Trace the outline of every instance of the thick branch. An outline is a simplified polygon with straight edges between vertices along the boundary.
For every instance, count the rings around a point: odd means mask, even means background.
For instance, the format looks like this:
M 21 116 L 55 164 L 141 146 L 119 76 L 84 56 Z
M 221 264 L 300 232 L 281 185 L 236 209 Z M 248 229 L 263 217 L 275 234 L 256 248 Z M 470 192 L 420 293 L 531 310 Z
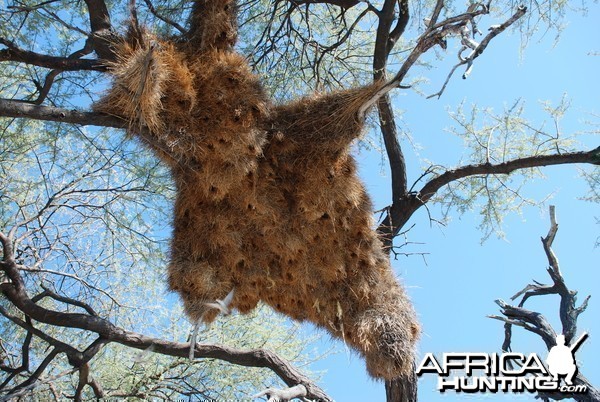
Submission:
M 399 38 L 403 35 L 408 24 L 410 17 L 408 5 L 408 0 L 399 0 L 398 3 L 399 11 L 398 9 L 399 15 L 396 24 L 389 34 L 388 45 L 388 54 L 389 54 L 397 42 Z
M 593 150 L 585 152 L 577 152 L 549 155 L 541 155 L 521 158 L 497 164 L 486 163 L 475 165 L 469 165 L 453 170 L 447 171 L 429 182 L 420 190 L 420 198 L 422 202 L 426 202 L 442 187 L 453 181 L 463 178 L 476 175 L 503 174 L 510 174 L 516 170 L 539 167 L 565 164 L 582 163 L 597 164 L 600 160 L 600 147 Z
M 397 41 L 404 32 L 409 20 L 408 2 L 404 0 L 386 0 L 378 14 L 378 22 L 373 60 L 373 77 L 375 82 L 386 80 L 386 72 L 389 55 Z M 406 192 L 407 186 L 406 165 L 404 156 L 398 138 L 397 127 L 395 121 L 390 95 L 386 93 L 373 99 L 373 103 L 367 102 L 366 108 L 377 102 L 380 127 L 390 165 L 392 185 L 392 208 L 403 196 Z M 386 381 L 386 402 L 409 402 L 416 401 L 417 380 L 415 376 L 408 376 Z M 396 17 L 395 12 L 396 5 L 399 6 L 399 16 L 395 27 L 392 26 Z M 391 246 L 392 237 L 384 237 L 387 246 Z
M 10 302 L 27 316 L 34 320 L 47 324 L 62 327 L 76 328 L 97 333 L 102 340 L 94 343 L 99 345 L 109 342 L 116 342 L 126 346 L 142 350 L 152 347 L 155 352 L 170 356 L 187 357 L 190 349 L 190 343 L 178 343 L 150 337 L 117 327 L 107 320 L 98 317 L 82 314 L 61 312 L 47 309 L 36 304 L 30 299 L 23 287 L 17 288 L 11 283 L 1 283 L 0 289 Z M 301 384 L 307 388 L 307 398 L 328 401 L 332 400 L 318 386 L 292 366 L 270 351 L 259 349 L 245 351 L 223 346 L 198 344 L 195 348 L 195 358 L 213 358 L 244 366 L 269 368 L 274 372 L 289 386 Z M 17 266 L 14 262 L 6 263 L 6 254 L 2 267 L 10 277 L 20 277 Z M 96 350 L 99 346 L 91 349 Z
M 23 102 L 5 99 L 0 99 L 0 117 L 26 118 L 31 119 L 49 121 L 61 122 L 85 126 L 89 125 L 118 128 L 124 128 L 128 127 L 128 123 L 124 120 L 115 116 L 111 116 L 96 112 L 85 112 L 48 106 L 34 105 Z
M 107 60 L 111 60 L 114 55 L 111 45 L 116 36 L 112 29 L 109 11 L 104 0 L 85 0 L 88 10 L 91 32 L 90 40 L 92 41 L 96 54 L 102 59 Z
M 430 18 L 429 19 L 428 30 L 430 30 L 434 29 L 435 25 L 436 24 L 442 9 L 444 6 L 444 0 L 437 0 L 433 11 Z
M 390 231 L 394 237 L 417 210 L 424 205 L 443 187 L 457 180 L 469 177 L 483 175 L 496 175 L 509 174 L 517 170 L 531 168 L 556 165 L 581 163 L 600 164 L 600 147 L 593 150 L 585 152 L 575 152 L 551 155 L 541 155 L 521 158 L 498 164 L 485 163 L 481 164 L 464 166 L 444 173 L 431 180 L 416 194 L 407 194 L 401 202 L 401 208 L 390 211 L 391 217 L 383 222 L 379 229 L 382 234 L 387 235 Z M 393 227 L 388 226 L 388 222 L 393 223 Z
M 397 128 L 389 95 L 385 93 L 377 100 L 380 127 L 390 166 L 392 190 L 392 204 L 391 208 L 395 208 L 406 193 L 407 189 L 407 176 L 405 159 L 398 138 Z M 406 1 L 399 2 L 400 12 L 399 19 L 396 24 L 396 28 L 392 29 L 395 15 L 396 0 L 386 0 L 378 16 L 379 18 L 374 52 L 373 67 L 375 81 L 382 81 L 386 79 L 386 70 L 390 52 L 398 39 L 403 32 L 409 19 L 408 6 Z M 390 250 L 393 238 L 392 236 L 384 236 L 385 246 Z
M 0 62 L 7 61 L 19 62 L 42 67 L 65 71 L 87 70 L 102 71 L 106 71 L 105 65 L 98 60 L 61 57 L 52 56 L 38 53 L 22 49 L 12 42 L 5 39 L 0 38 L 0 43 L 7 48 L 0 50 Z
M 489 316 L 492 318 L 516 325 L 520 326 L 531 332 L 535 333 L 541 337 L 549 350 L 552 346 L 556 345 L 556 333 L 550 324 L 542 314 L 520 307 L 516 307 L 508 304 L 501 300 L 496 300 L 496 303 L 502 308 L 502 314 L 506 317 L 496 316 Z
M 82 400 L 82 394 L 84 389 L 87 384 L 92 388 L 97 399 L 103 398 L 105 396 L 102 388 L 96 380 L 91 376 L 89 364 L 85 362 L 79 369 L 79 380 L 74 397 L 74 401 L 78 402 Z
M 402 402 L 417 401 L 417 387 L 418 381 L 415 372 L 414 366 L 409 376 L 388 381 L 385 382 L 386 396 L 386 402 Z

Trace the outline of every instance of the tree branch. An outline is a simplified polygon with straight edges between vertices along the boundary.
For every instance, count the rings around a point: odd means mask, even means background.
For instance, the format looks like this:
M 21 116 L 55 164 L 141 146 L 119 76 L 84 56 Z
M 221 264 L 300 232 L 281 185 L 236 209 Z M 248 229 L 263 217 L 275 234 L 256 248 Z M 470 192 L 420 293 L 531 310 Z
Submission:
M 454 181 L 464 178 L 481 175 L 496 175 L 509 174 L 517 170 L 523 169 L 565 164 L 582 163 L 600 165 L 600 146 L 590 151 L 575 152 L 550 155 L 541 155 L 521 158 L 497 164 L 486 163 L 466 166 L 447 171 L 426 183 L 419 192 L 406 194 L 400 202 L 401 208 L 390 210 L 389 214 L 379 227 L 379 232 L 386 236 L 395 236 L 417 210 L 424 205 L 443 187 Z
M 111 44 L 115 40 L 116 36 L 112 28 L 110 16 L 107 6 L 104 0 L 85 0 L 88 10 L 91 32 L 89 39 L 92 43 L 95 51 L 99 58 L 106 60 L 112 60 L 114 55 Z
M 97 112 L 87 112 L 75 110 L 71 110 L 50 106 L 34 105 L 24 102 L 6 99 L 0 99 L 0 117 L 26 118 L 38 120 L 61 122 L 86 126 L 98 126 L 118 128 L 128 128 L 128 122 L 116 116 L 111 116 Z
M 373 77 L 375 82 L 381 82 L 386 80 L 386 71 L 390 53 L 407 26 L 409 19 L 408 1 L 404 0 L 386 0 L 377 15 L 378 21 L 373 60 Z M 385 93 L 369 102 L 358 114 L 363 115 L 368 108 L 376 102 L 377 104 L 380 127 L 386 150 L 391 171 L 392 197 L 392 209 L 407 191 L 407 176 L 405 159 L 398 138 L 398 133 L 391 101 L 389 94 Z M 413 375 L 385 381 L 386 402 L 409 402 L 416 401 L 417 378 Z M 393 237 L 384 236 L 384 246 L 391 250 Z M 396 27 L 392 28 L 394 21 L 396 4 L 399 8 L 399 15 Z
M 432 30 L 434 29 L 442 9 L 444 6 L 444 0 L 437 0 L 433 11 L 430 18 L 429 19 L 428 30 Z
M 11 283 L 1 283 L 0 290 L 15 307 L 32 319 L 47 324 L 62 327 L 76 328 L 96 333 L 101 337 L 90 346 L 87 350 L 98 350 L 104 343 L 115 342 L 133 348 L 144 350 L 152 347 L 154 352 L 175 357 L 187 357 L 190 349 L 190 343 L 178 343 L 150 337 L 118 327 L 107 320 L 102 318 L 85 314 L 60 312 L 44 308 L 36 304 L 28 295 L 22 286 L 18 287 Z M 268 368 L 276 374 L 289 386 L 303 385 L 307 391 L 307 398 L 327 401 L 331 401 L 327 394 L 308 378 L 288 363 L 270 351 L 259 349 L 245 351 L 228 347 L 208 344 L 196 344 L 194 351 L 195 358 L 213 358 L 243 366 Z M 11 254 L 4 254 L 1 266 L 8 276 L 22 282 L 17 266 Z M 33 328 L 26 328 L 39 336 L 46 335 Z M 7 237 L 2 235 L 0 240 L 7 251 L 6 243 Z M 55 340 L 50 341 L 56 347 L 62 347 L 66 346 Z M 75 353 L 69 347 L 65 347 L 71 354 Z M 77 352 L 78 357 L 82 353 Z
M 437 97 L 441 97 L 456 69 L 462 65 L 467 65 L 468 67 L 463 76 L 464 79 L 469 75 L 472 67 L 473 61 L 482 54 L 489 44 L 491 40 L 512 25 L 526 13 L 527 9 L 525 6 L 521 5 L 513 15 L 506 21 L 502 24 L 490 29 L 490 31 L 482 41 L 478 44 L 472 44 L 476 46 L 469 56 L 463 59 L 462 59 L 460 51 L 459 54 L 460 62 L 453 67 L 447 77 L 441 89 L 436 93 L 428 96 L 427 98 Z M 465 45 L 463 49 L 467 48 Z
M 514 14 L 502 24 L 490 29 L 490 33 L 478 44 L 475 42 L 471 41 L 471 47 L 475 47 L 469 56 L 463 59 L 461 55 L 462 51 L 468 49 L 465 45 L 459 53 L 460 62 L 454 66 L 446 78 L 446 80 L 439 91 L 434 94 L 428 96 L 427 99 L 435 97 L 441 97 L 449 82 L 457 68 L 463 65 L 468 65 L 467 70 L 463 73 L 463 78 L 467 78 L 471 71 L 473 65 L 473 61 L 483 53 L 492 39 L 493 39 L 523 16 L 527 10 L 527 7 L 523 6 L 519 6 L 516 13 Z
M 98 71 L 106 71 L 106 66 L 99 60 L 51 56 L 30 51 L 19 48 L 15 43 L 4 38 L 0 38 L 0 43 L 7 48 L 0 50 L 0 62 L 7 61 L 20 62 L 37 66 L 65 71 L 87 70 Z
M 25 338 L 21 347 L 21 363 L 19 367 L 15 367 L 5 366 L 0 364 L 0 370 L 9 373 L 9 374 L 1 384 L 0 382 L 0 389 L 3 389 L 6 385 L 10 383 L 15 376 L 25 371 L 29 371 L 30 357 L 30 351 L 31 341 L 33 337 L 32 333 L 28 331 L 25 336 Z M 0 305 L 0 314 L 3 311 Z
M 22 391 L 29 389 L 33 387 L 48 366 L 55 358 L 60 352 L 55 348 L 48 354 L 40 364 L 36 370 L 23 382 L 8 392 L 12 395 L 5 397 L 8 401 L 13 395 L 18 394 Z M 4 398 L 0 398 L 0 401 L 4 401 Z
M 69 369 L 71 370 L 64 371 L 56 375 L 42 379 L 31 384 L 23 388 L 16 392 L 12 393 L 0 398 L 0 402 L 10 401 L 25 395 L 32 390 L 38 386 L 45 384 L 51 383 L 56 380 L 61 378 L 72 374 L 78 370 L 76 369 Z
M 557 232 L 558 226 L 556 219 L 554 206 L 550 206 L 550 216 L 551 224 L 547 236 L 542 239 L 543 246 L 549 260 L 551 267 L 547 270 L 554 282 L 554 286 L 545 286 L 537 282 L 526 287 L 512 298 L 513 300 L 523 294 L 523 298 L 518 307 L 512 306 L 501 300 L 495 300 L 501 308 L 502 316 L 493 315 L 488 317 L 505 322 L 505 334 L 502 349 L 507 352 L 511 349 L 512 325 L 520 326 L 531 332 L 538 334 L 544 342 L 548 350 L 556 345 L 556 332 L 542 314 L 523 308 L 524 302 L 530 296 L 556 293 L 560 295 L 560 317 L 562 324 L 562 333 L 565 337 L 565 345 L 569 345 L 577 332 L 577 316 L 586 309 L 588 296 L 580 308 L 575 308 L 576 291 L 570 291 L 567 287 L 558 267 L 558 261 L 550 248 Z M 600 392 L 594 388 L 582 374 L 578 372 L 574 380 L 575 385 L 583 385 L 587 387 L 587 392 L 570 394 L 551 392 L 537 392 L 542 399 L 548 400 L 549 398 L 559 400 L 570 397 L 578 401 L 600 402 Z
M 56 77 L 64 71 L 56 69 L 51 71 L 47 74 L 43 86 L 36 82 L 37 88 L 38 86 L 39 94 L 36 100 L 31 103 L 39 105 L 43 103 L 49 93 L 52 86 Z M 93 49 L 90 41 L 86 41 L 84 48 L 78 50 L 71 54 L 66 58 L 70 59 L 77 59 L 93 52 Z
M 82 392 L 86 385 L 90 385 L 94 392 L 96 398 L 99 399 L 105 397 L 104 392 L 102 388 L 96 380 L 92 378 L 90 371 L 89 363 L 84 363 L 79 369 L 79 378 L 78 383 L 74 397 L 74 401 L 78 402 L 82 400 Z
M 489 316 L 492 318 L 516 325 L 522 326 L 525 329 L 538 335 L 542 338 L 548 349 L 549 349 L 556 344 L 556 333 L 549 323 L 542 314 L 519 307 L 512 306 L 499 299 L 495 301 L 498 306 L 500 306 L 502 314 L 506 317 L 496 316 Z
M 56 339 L 50 336 L 33 326 L 30 321 L 25 321 L 9 313 L 7 310 L 0 306 L 0 314 L 12 322 L 25 330 L 41 339 L 50 345 L 52 345 L 57 352 L 65 353 L 68 357 L 71 364 L 76 367 L 80 366 L 83 361 L 83 356 L 78 350 L 70 345 Z M 7 283 L 2 285 L 8 285 Z
M 31 299 L 35 304 L 40 300 L 46 297 L 49 297 L 57 301 L 63 302 L 63 303 L 72 305 L 84 309 L 89 315 L 94 316 L 98 316 L 94 309 L 86 303 L 67 297 L 59 295 L 52 291 L 48 289 L 42 285 L 44 291 Z
M 183 35 L 187 34 L 187 30 L 182 26 L 176 22 L 158 13 L 154 6 L 150 0 L 144 0 L 145 3 L 149 10 L 155 17 L 168 24 L 172 26 L 179 31 Z
M 307 391 L 305 387 L 301 384 L 296 386 L 285 389 L 281 389 L 269 388 L 263 391 L 252 396 L 252 399 L 256 399 L 265 396 L 268 398 L 268 401 L 289 401 L 296 398 L 302 398 L 306 397 Z
M 390 166 L 392 191 L 392 201 L 390 209 L 397 208 L 398 202 L 406 194 L 407 184 L 406 162 L 399 142 L 397 129 L 390 97 L 387 93 L 377 99 L 378 114 L 381 131 Z M 377 30 L 373 61 L 374 81 L 386 81 L 386 69 L 390 53 L 397 40 L 404 31 L 409 19 L 408 8 L 406 1 L 400 1 L 400 16 L 395 29 L 391 28 L 395 17 L 394 13 L 397 0 L 386 0 L 378 16 L 379 20 Z M 393 238 L 382 231 L 386 249 L 391 249 Z

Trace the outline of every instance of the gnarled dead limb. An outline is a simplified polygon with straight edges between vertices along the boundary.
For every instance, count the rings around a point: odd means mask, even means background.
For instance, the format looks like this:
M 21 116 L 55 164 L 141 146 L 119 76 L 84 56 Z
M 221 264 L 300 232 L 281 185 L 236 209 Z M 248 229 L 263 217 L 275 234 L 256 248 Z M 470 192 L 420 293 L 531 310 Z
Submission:
M 589 295 L 579 307 L 575 306 L 577 292 L 568 289 L 559 267 L 557 259 L 551 247 L 558 229 L 554 205 L 550 207 L 550 218 L 551 222 L 548 234 L 542 238 L 542 243 L 550 265 L 547 270 L 555 285 L 549 286 L 536 282 L 527 286 L 512 297 L 512 301 L 523 295 L 519 306 L 512 306 L 501 300 L 495 301 L 501 308 L 502 315 L 492 315 L 488 317 L 505 322 L 505 333 L 502 350 L 506 352 L 511 351 L 512 325 L 520 326 L 540 336 L 549 350 L 556 345 L 557 333 L 543 315 L 537 312 L 528 310 L 522 306 L 529 297 L 551 294 L 558 294 L 560 298 L 560 304 L 559 313 L 562 326 L 562 333 L 565 337 L 566 344 L 573 344 L 574 337 L 577 332 L 577 317 L 587 308 Z M 546 400 L 550 399 L 561 400 L 569 396 L 577 401 L 594 402 L 600 401 L 600 392 L 592 386 L 582 374 L 578 373 L 574 380 L 574 385 L 583 385 L 587 387 L 587 392 L 570 394 L 547 392 L 538 392 L 539 396 Z

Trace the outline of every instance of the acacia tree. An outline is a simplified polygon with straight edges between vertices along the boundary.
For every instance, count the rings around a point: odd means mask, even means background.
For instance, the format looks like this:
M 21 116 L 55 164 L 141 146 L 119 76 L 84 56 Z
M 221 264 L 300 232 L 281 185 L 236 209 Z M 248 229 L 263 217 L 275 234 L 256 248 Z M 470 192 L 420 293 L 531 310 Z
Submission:
M 106 80 L 107 65 L 113 58 L 111 44 L 125 32 L 124 22 L 132 15 L 162 35 L 177 38 L 192 28 L 185 23 L 190 4 L 178 1 L 125 3 L 90 0 L 83 4 L 64 1 L 10 3 L 4 10 L 0 36 L 3 83 L 0 116 L 6 117 L 4 135 L 9 144 L 0 154 L 4 177 L 16 178 L 35 169 L 43 179 L 24 193 L 11 183 L 3 185 L 2 235 L 5 307 L 0 311 L 11 323 L 25 330 L 21 368 L 30 367 L 27 351 L 33 341 L 52 345 L 52 351 L 38 362 L 36 370 L 14 390 L 20 392 L 44 380 L 42 375 L 59 355 L 66 355 L 71 369 L 80 373 L 76 396 L 89 384 L 97 396 L 104 393 L 90 372 L 89 363 L 109 342 L 169 356 L 187 356 L 189 344 L 170 342 L 131 331 L 143 328 L 134 322 L 116 324 L 108 312 L 118 304 L 106 290 L 108 276 L 98 267 L 109 267 L 126 253 L 128 269 L 137 269 L 161 258 L 152 235 L 151 224 L 164 219 L 160 212 L 171 192 L 164 171 L 149 157 L 139 158 L 139 151 L 112 131 L 98 131 L 83 127 L 126 128 L 127 123 L 118 118 L 88 111 L 89 103 L 97 100 Z M 515 26 L 531 30 L 539 26 L 557 27 L 563 3 L 538 2 L 533 9 L 510 3 L 474 3 L 467 5 L 441 1 L 413 3 L 403 0 L 368 2 L 350 0 L 310 1 L 252 0 L 240 3 L 241 48 L 276 98 L 282 99 L 314 89 L 322 91 L 380 79 L 389 82 L 376 100 L 377 114 L 374 124 L 382 137 L 390 167 L 392 196 L 378 228 L 390 252 L 395 252 L 393 242 L 416 211 L 435 201 L 443 189 L 469 188 L 471 194 L 499 192 L 508 185 L 505 176 L 519 170 L 562 164 L 600 164 L 600 149 L 585 151 L 571 149 L 559 139 L 535 138 L 526 153 L 484 140 L 470 163 L 451 169 L 432 166 L 410 187 L 391 96 L 410 89 L 409 73 L 419 66 L 424 54 L 447 48 L 452 41 L 460 42 L 459 61 L 434 97 L 440 97 L 457 70 L 467 78 L 477 61 L 505 30 Z M 212 344 L 196 350 L 196 357 L 215 358 L 246 366 L 269 367 L 290 387 L 302 384 L 293 391 L 311 398 L 329 399 L 312 381 L 276 356 L 263 350 L 241 351 Z M 417 380 L 386 382 L 388 400 L 414 400 Z M 52 336 L 59 326 L 84 330 L 87 342 L 65 343 Z M 478 38 L 480 18 L 491 15 L 497 23 Z M 57 284 L 49 265 L 69 267 L 59 276 L 75 280 Z M 100 152 L 96 158 L 79 159 L 84 145 Z M 118 282 L 135 289 L 134 275 Z M 100 220 L 111 235 L 94 230 Z M 18 158 L 33 161 L 24 172 Z M 104 297 L 104 301 L 91 298 L 89 289 Z M 32 139 L 43 146 L 30 152 Z M 25 372 L 8 364 L 6 372 Z M 468 126 L 467 117 L 458 115 L 456 120 Z M 140 322 L 147 322 L 149 316 L 139 312 Z M 499 219 L 488 207 L 489 220 Z M 85 314 L 69 312 L 75 308 L 84 309 Z M 491 185 L 488 177 L 496 177 L 496 186 Z M 451 201 L 454 190 L 443 201 Z M 482 129 L 477 135 L 490 136 Z

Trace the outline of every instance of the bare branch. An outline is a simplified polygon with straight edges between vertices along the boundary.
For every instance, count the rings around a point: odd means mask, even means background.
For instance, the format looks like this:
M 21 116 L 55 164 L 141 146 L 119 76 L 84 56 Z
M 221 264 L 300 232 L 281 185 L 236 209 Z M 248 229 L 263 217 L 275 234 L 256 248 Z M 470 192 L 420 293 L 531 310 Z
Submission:
M 441 89 L 436 93 L 429 96 L 427 98 L 437 97 L 441 97 L 451 78 L 458 67 L 465 64 L 468 66 L 466 71 L 463 76 L 464 79 L 469 75 L 472 67 L 473 61 L 482 54 L 489 44 L 491 40 L 512 25 L 526 13 L 527 9 L 525 6 L 521 5 L 513 15 L 506 21 L 503 24 L 493 27 L 483 40 L 478 44 L 476 43 L 470 46 L 471 48 L 476 45 L 477 45 L 469 56 L 463 59 L 459 54 L 460 62 L 453 67 L 446 79 Z M 466 45 L 463 49 L 467 49 Z M 465 39 L 463 37 L 463 44 Z
M 265 396 L 267 397 L 269 402 L 271 401 L 284 402 L 289 401 L 296 398 L 303 398 L 307 396 L 307 391 L 304 385 L 300 384 L 286 389 L 281 389 L 269 388 L 263 391 L 252 396 L 252 399 L 256 399 Z
M 547 236 L 541 240 L 551 265 L 556 264 L 547 270 L 554 282 L 553 286 L 542 285 L 538 282 L 529 285 L 513 296 L 513 300 L 520 296 L 524 295 L 522 300 L 518 307 L 509 305 L 500 299 L 495 302 L 501 307 L 503 316 L 492 315 L 488 317 L 505 322 L 505 335 L 502 347 L 503 351 L 511 350 L 512 325 L 520 326 L 531 332 L 538 334 L 543 340 L 549 350 L 557 344 L 555 331 L 542 314 L 525 309 L 523 306 L 528 297 L 549 294 L 558 294 L 560 298 L 560 317 L 562 324 L 562 333 L 565 337 L 565 345 L 570 343 L 573 352 L 587 334 L 583 334 L 577 342 L 571 343 L 577 331 L 577 316 L 586 309 L 589 299 L 589 295 L 580 308 L 575 308 L 575 297 L 577 293 L 568 289 L 560 272 L 556 258 L 550 247 L 556 235 L 558 228 L 554 206 L 550 206 L 550 228 Z M 569 395 L 563 393 L 543 392 L 537 394 L 544 400 L 554 399 L 558 400 L 570 397 L 578 401 L 600 401 L 600 393 L 578 372 L 574 382 L 578 385 L 585 385 L 587 393 Z
M 98 71 L 106 71 L 106 67 L 103 62 L 98 60 L 51 56 L 30 51 L 19 48 L 15 43 L 4 38 L 0 38 L 0 43 L 7 48 L 0 50 L 0 62 L 7 61 L 20 62 L 37 66 L 64 71 L 75 71 L 79 70 Z
M 490 316 L 490 318 L 499 319 L 512 324 L 521 326 L 529 331 L 537 334 L 543 339 L 549 349 L 556 344 L 556 333 L 550 324 L 542 314 L 519 307 L 512 306 L 499 299 L 494 302 L 499 305 L 502 310 L 502 314 L 506 317 Z

